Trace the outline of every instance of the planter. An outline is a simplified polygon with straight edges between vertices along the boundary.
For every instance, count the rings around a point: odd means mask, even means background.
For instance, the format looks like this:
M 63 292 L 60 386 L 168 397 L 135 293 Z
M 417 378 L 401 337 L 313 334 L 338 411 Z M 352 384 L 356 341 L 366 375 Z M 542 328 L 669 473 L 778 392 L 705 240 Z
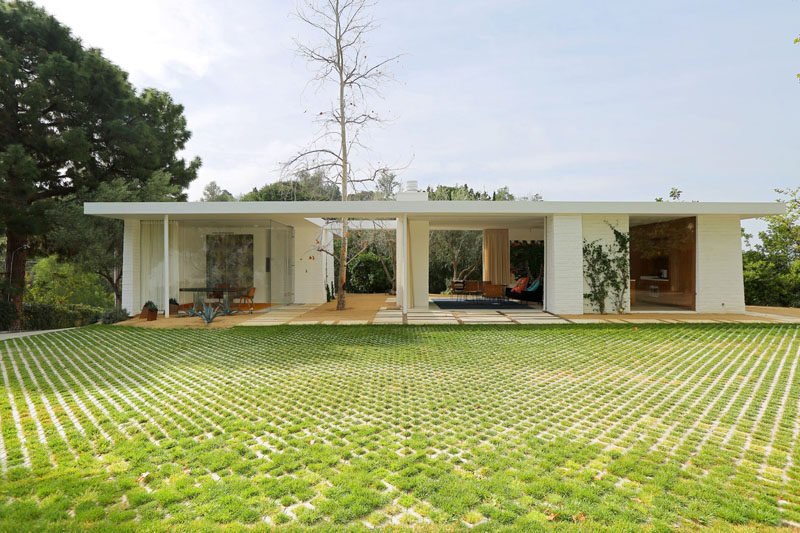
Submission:
M 153 321 L 157 319 L 158 310 L 151 311 L 147 310 L 149 309 L 145 306 L 141 309 L 140 318 L 146 318 L 148 322 L 149 321 Z
M 169 307 L 169 312 L 170 316 L 176 316 L 178 315 L 179 305 L 175 304 L 170 304 Z

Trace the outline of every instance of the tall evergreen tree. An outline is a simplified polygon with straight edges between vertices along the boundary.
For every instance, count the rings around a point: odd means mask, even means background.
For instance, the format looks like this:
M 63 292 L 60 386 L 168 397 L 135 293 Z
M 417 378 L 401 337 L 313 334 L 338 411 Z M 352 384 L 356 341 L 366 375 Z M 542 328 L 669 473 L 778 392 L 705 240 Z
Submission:
M 177 186 L 176 200 L 185 199 L 184 189 L 196 176 L 199 159 L 188 162 L 176 156 L 189 138 L 182 106 L 175 104 L 168 94 L 150 88 L 138 94 L 128 81 L 126 73 L 103 57 L 99 50 L 84 48 L 80 40 L 54 18 L 30 2 L 7 2 L 0 0 L 0 199 L 0 224 L 7 235 L 6 276 L 13 301 L 21 308 L 26 257 L 31 240 L 46 233 L 53 224 L 52 208 L 55 201 L 79 197 L 81 191 L 93 191 L 102 183 L 120 180 L 135 187 L 147 182 L 156 170 L 166 172 L 172 185 Z

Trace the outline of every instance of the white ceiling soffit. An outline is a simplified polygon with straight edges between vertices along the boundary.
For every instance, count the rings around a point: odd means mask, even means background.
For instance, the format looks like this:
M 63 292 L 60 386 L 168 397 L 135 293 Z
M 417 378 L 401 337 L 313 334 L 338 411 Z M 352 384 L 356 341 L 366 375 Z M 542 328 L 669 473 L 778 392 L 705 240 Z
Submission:
M 429 220 L 433 223 L 440 219 L 448 219 L 452 222 L 468 218 L 479 219 L 507 220 L 556 214 L 628 214 L 632 216 L 663 215 L 676 217 L 699 215 L 736 215 L 742 218 L 752 218 L 783 213 L 785 209 L 783 204 L 776 202 L 528 202 L 521 201 L 503 202 L 479 201 L 374 201 L 352 202 L 102 202 L 84 204 L 84 213 L 115 218 L 156 219 L 166 214 L 175 220 L 198 218 L 256 219 L 262 217 L 293 219 L 326 218 L 345 216 L 368 219 L 389 218 L 400 215 L 407 215 L 412 218 Z

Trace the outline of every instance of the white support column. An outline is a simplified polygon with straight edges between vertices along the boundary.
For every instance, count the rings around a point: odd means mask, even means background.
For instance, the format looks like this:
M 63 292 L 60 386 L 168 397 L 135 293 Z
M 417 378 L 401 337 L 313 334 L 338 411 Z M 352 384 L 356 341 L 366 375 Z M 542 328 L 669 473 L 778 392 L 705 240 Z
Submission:
M 141 305 L 139 301 L 140 286 L 139 277 L 140 222 L 139 220 L 131 219 L 125 219 L 124 224 L 123 243 L 122 292 L 122 298 L 121 307 L 131 312 L 135 312 Z
M 170 288 L 169 284 L 170 276 L 170 270 L 169 266 L 170 262 L 169 251 L 169 216 L 164 214 L 163 233 L 163 237 L 164 257 L 163 255 L 164 298 L 163 302 L 165 319 L 169 317 L 169 308 Z
M 701 313 L 745 313 L 745 307 L 742 260 L 741 221 L 737 215 L 701 215 L 696 217 L 696 295 L 695 310 Z
M 546 224 L 547 232 L 545 237 L 546 243 L 545 260 L 547 264 L 544 289 L 547 294 L 546 299 L 547 305 L 546 310 L 556 314 L 582 314 L 584 306 L 583 299 L 583 262 L 582 239 L 582 215 L 550 215 Z
M 549 278 L 548 263 L 548 257 L 551 252 L 550 249 L 550 241 L 548 238 L 548 225 L 549 217 L 544 217 L 544 229 L 543 233 L 544 247 L 544 255 L 542 267 L 542 284 L 546 283 Z M 549 310 L 548 301 L 548 292 L 544 284 L 542 292 L 542 306 L 543 310 Z
M 409 253 L 407 278 L 410 279 L 410 288 L 407 300 L 410 308 L 427 310 L 429 303 L 429 282 L 428 278 L 429 270 L 429 222 L 425 220 L 412 220 L 407 222 L 408 231 L 407 236 Z
M 411 280 L 409 274 L 409 268 L 410 268 L 408 239 L 409 235 L 408 230 L 408 224 L 407 215 L 403 215 L 401 219 L 402 223 L 402 260 L 402 278 L 403 282 L 402 301 L 402 312 L 405 316 L 408 312 L 410 298 L 409 297 L 411 289 Z

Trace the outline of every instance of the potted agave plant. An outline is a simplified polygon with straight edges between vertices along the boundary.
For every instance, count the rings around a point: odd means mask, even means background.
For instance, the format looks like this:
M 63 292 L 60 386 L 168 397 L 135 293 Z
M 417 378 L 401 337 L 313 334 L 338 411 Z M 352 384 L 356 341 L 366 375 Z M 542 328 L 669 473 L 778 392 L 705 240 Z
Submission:
M 144 305 L 142 310 L 142 314 L 146 317 L 147 321 L 153 321 L 157 319 L 158 308 L 156 304 L 152 301 L 147 301 Z
M 177 316 L 179 307 L 179 304 L 176 298 L 170 298 L 169 301 L 169 310 L 170 316 Z

